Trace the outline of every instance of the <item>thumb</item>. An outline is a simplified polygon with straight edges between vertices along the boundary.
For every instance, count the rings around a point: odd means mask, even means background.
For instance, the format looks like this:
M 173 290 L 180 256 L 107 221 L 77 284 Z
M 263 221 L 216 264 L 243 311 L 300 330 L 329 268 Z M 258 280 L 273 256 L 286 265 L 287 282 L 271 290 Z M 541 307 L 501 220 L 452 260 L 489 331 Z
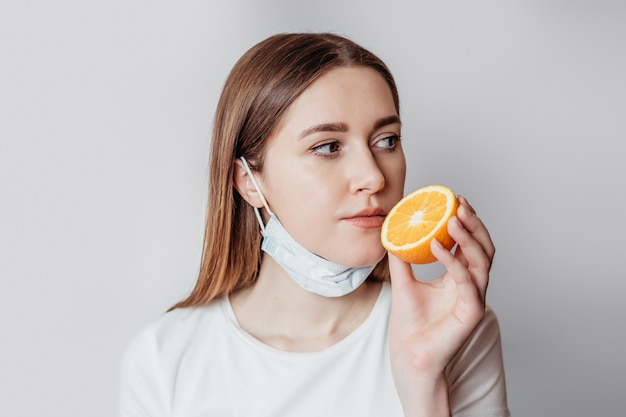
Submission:
M 415 281 L 415 277 L 410 263 L 405 262 L 394 255 L 388 252 L 388 261 L 390 274 L 391 278 L 392 286 L 397 288 L 406 286 Z

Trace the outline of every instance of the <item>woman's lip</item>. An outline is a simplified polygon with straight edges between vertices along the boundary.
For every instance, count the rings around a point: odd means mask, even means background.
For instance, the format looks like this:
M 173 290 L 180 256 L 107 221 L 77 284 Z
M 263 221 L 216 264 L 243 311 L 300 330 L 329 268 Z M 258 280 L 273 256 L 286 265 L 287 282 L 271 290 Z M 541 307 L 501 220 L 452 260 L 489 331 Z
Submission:
M 362 228 L 369 229 L 374 228 L 378 228 L 382 227 L 385 217 L 384 215 L 370 215 L 366 216 L 355 216 L 348 218 L 343 219 L 355 226 Z
M 387 213 L 381 208 L 377 207 L 372 207 L 370 208 L 366 208 L 358 212 L 352 214 L 348 216 L 346 216 L 347 218 L 360 217 L 381 216 L 385 217 Z

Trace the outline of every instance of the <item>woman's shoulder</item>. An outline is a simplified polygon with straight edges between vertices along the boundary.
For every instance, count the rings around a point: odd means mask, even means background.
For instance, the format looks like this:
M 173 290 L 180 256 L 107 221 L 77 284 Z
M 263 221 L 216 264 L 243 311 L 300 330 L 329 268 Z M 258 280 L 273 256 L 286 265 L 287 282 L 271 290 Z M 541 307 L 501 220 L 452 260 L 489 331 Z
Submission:
M 135 357 L 144 355 L 149 353 L 158 355 L 183 349 L 199 334 L 197 328 L 209 329 L 217 324 L 222 315 L 221 309 L 222 299 L 216 299 L 203 306 L 178 308 L 164 313 L 141 329 L 130 342 L 125 353 L 125 357 Z
M 207 331 L 212 334 L 222 321 L 221 300 L 216 300 L 204 306 L 174 309 L 163 314 L 147 325 L 132 338 L 122 355 L 120 367 L 120 400 L 122 412 L 136 415 L 138 409 L 144 410 L 140 415 L 167 415 L 172 394 L 172 387 L 182 360 L 189 352 L 203 352 L 202 347 L 212 338 L 206 335 Z

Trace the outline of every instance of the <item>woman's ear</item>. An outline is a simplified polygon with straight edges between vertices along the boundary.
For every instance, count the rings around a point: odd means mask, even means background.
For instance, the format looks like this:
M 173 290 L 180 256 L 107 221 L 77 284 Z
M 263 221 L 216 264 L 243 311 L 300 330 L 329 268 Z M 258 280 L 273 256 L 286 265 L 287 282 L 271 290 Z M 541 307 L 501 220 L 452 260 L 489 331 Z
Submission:
M 263 207 L 263 202 L 257 190 L 254 186 L 253 181 L 244 166 L 242 160 L 236 159 L 233 164 L 233 182 L 236 189 L 246 202 L 248 202 L 251 206 L 259 208 Z

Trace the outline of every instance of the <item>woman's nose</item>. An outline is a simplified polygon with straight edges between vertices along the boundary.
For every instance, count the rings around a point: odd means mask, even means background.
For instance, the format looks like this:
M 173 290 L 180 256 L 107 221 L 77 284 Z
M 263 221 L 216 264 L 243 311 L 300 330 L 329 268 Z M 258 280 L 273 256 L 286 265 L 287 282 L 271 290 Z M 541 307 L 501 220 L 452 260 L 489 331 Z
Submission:
M 363 192 L 376 193 L 385 187 L 385 178 L 379 165 L 371 151 L 369 149 L 365 152 L 360 153 L 354 157 L 349 168 L 350 184 L 350 189 L 352 193 Z

